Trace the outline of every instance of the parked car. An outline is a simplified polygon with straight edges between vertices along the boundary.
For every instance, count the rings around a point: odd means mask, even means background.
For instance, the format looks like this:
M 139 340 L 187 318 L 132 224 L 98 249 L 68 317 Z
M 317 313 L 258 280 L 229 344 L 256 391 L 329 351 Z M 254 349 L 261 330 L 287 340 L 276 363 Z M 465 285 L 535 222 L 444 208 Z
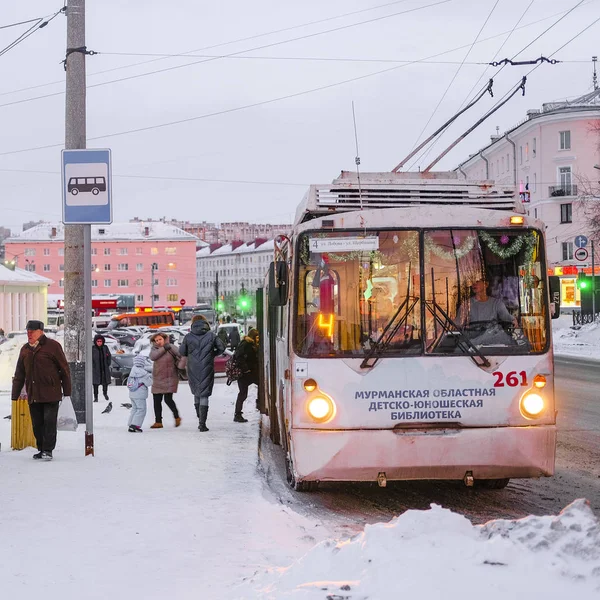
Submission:
M 121 346 L 125 346 L 133 348 L 137 340 L 141 336 L 136 336 L 130 332 L 119 330 L 113 330 L 110 335 L 118 341 Z
M 231 331 L 236 328 L 238 329 L 241 341 L 244 337 L 242 325 L 238 323 L 225 323 L 227 324 L 222 324 L 218 326 L 217 331 L 217 336 L 220 330 L 225 330 L 227 334 L 227 338 L 228 342 L 227 341 L 228 348 L 230 345 L 230 341 L 229 343 L 230 335 Z
M 215 374 L 225 374 L 226 364 L 229 359 L 233 354 L 233 353 L 230 349 L 226 349 L 222 355 L 216 356 L 214 360 L 214 364 Z
M 112 354 L 110 371 L 114 384 L 118 386 L 125 385 L 127 384 L 127 379 L 132 368 L 134 355 L 135 354 L 129 353 Z

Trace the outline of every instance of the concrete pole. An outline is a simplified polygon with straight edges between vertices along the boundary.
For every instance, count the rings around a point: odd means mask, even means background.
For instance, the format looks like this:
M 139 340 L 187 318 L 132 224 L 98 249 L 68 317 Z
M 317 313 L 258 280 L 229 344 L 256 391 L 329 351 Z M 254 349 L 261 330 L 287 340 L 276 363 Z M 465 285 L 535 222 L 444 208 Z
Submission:
M 591 240 L 591 251 L 592 273 L 592 322 L 595 322 L 596 318 L 596 295 L 595 272 L 595 257 L 594 240 Z
M 86 230 L 90 225 L 65 225 L 65 268 L 64 272 L 65 322 L 65 353 L 70 367 L 72 380 L 72 399 L 79 424 L 85 422 L 86 412 L 86 384 L 85 379 L 87 351 L 86 326 L 85 287 L 84 275 L 85 265 L 85 244 Z M 86 100 L 85 53 L 71 50 L 85 46 L 85 0 L 67 0 L 67 44 L 68 56 L 66 56 L 66 106 L 65 149 L 86 149 Z
M 154 311 L 155 305 L 154 296 L 155 298 L 155 272 L 158 268 L 158 267 L 157 263 L 152 263 L 151 268 L 151 307 L 152 311 Z

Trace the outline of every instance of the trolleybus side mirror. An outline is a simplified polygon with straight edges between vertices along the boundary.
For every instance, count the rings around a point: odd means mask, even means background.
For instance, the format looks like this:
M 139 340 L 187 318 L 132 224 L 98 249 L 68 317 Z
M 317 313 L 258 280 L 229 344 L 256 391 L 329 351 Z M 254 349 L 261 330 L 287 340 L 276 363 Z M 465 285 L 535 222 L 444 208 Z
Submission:
M 548 276 L 549 284 L 551 316 L 552 319 L 557 319 L 560 315 L 561 294 L 560 277 L 558 276 Z
M 283 306 L 287 304 L 288 296 L 288 267 L 285 261 L 277 261 L 271 263 L 269 269 L 269 306 Z

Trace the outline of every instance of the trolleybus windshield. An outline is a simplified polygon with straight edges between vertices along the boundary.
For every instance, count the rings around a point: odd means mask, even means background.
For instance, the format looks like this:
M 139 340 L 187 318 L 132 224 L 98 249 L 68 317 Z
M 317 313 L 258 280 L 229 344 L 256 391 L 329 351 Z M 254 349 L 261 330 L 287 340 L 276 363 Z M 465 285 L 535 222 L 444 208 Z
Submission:
M 423 231 L 412 230 L 344 232 L 310 232 L 299 236 L 296 297 L 295 350 L 301 356 L 328 357 L 367 357 L 375 355 L 464 354 L 495 355 L 539 353 L 547 350 L 549 320 L 541 235 L 533 230 L 460 230 L 436 229 Z

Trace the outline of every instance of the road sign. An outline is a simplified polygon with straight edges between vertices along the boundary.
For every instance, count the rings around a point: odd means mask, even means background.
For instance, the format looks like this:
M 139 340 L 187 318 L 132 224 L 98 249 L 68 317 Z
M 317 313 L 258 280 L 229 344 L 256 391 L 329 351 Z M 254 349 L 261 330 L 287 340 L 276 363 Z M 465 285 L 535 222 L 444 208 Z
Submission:
M 112 190 L 111 153 L 110 149 L 79 149 L 79 150 L 62 150 L 62 187 L 63 209 L 63 224 L 108 224 L 112 222 Z
M 186 300 L 182 298 L 180 301 L 180 305 L 183 306 L 185 306 L 186 302 Z
M 579 235 L 575 237 L 574 242 L 574 243 L 577 248 L 584 248 L 586 247 L 588 243 L 588 238 L 583 235 Z
M 584 248 L 578 248 L 574 253 L 575 260 L 576 259 L 580 261 L 585 261 L 588 257 L 588 251 Z

